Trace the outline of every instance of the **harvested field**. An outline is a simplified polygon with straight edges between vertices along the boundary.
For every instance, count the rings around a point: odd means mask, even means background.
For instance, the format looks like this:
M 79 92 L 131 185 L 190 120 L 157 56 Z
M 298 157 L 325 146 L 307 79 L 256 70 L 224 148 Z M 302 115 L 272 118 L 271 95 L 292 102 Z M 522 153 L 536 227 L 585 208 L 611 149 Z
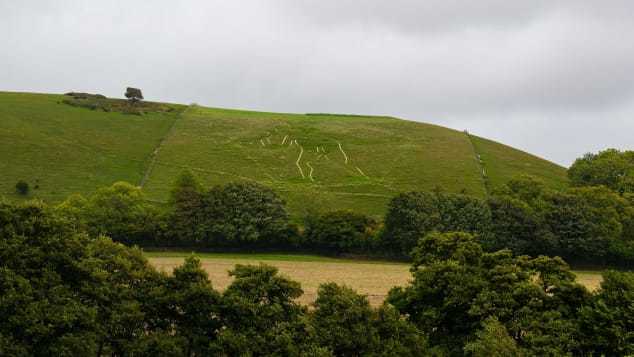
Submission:
M 230 284 L 232 279 L 226 273 L 237 264 L 253 264 L 264 263 L 275 266 L 286 276 L 301 283 L 304 294 L 299 300 L 303 303 L 308 304 L 314 301 L 319 285 L 328 282 L 333 282 L 350 286 L 362 294 L 368 295 L 368 299 L 372 305 L 377 306 L 381 304 L 392 287 L 406 285 L 410 278 L 409 265 L 401 263 L 346 260 L 313 256 L 260 254 L 249 255 L 245 254 L 204 254 L 200 256 L 203 267 L 208 273 L 214 287 L 222 291 Z M 184 261 L 185 254 L 176 253 L 172 256 L 164 253 L 147 253 L 151 263 L 160 270 L 170 272 Z M 579 278 L 579 282 L 592 290 L 597 288 L 601 281 L 600 271 L 581 271 L 576 273 Z
M 284 261 L 244 259 L 202 258 L 201 260 L 203 267 L 208 273 L 213 285 L 216 289 L 223 290 L 230 284 L 232 279 L 226 273 L 237 264 L 256 264 L 260 262 L 275 266 L 286 276 L 301 283 L 304 293 L 300 301 L 307 304 L 313 302 L 316 297 L 317 290 L 320 284 L 331 282 L 348 285 L 360 293 L 368 295 L 369 301 L 374 305 L 381 305 L 391 287 L 407 284 L 410 277 L 408 270 L 409 266 L 405 264 L 389 264 L 338 262 L 306 261 Z M 160 270 L 170 272 L 185 259 L 181 257 L 157 257 L 150 258 L 150 262 Z

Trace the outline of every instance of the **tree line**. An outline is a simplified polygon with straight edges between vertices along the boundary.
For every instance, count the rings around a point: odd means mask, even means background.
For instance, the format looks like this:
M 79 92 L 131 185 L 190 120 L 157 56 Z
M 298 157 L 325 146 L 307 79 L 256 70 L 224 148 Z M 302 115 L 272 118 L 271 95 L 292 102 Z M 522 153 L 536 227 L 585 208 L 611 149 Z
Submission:
M 298 250 L 330 254 L 382 255 L 388 257 L 410 259 L 409 255 L 420 237 L 432 232 L 467 232 L 473 234 L 488 252 L 509 248 L 517 254 L 559 256 L 575 264 L 629 267 L 634 266 L 634 187 L 630 184 L 634 175 L 634 153 L 607 150 L 598 154 L 589 154 L 576 161 L 569 171 L 571 186 L 557 190 L 550 189 L 537 179 L 526 176 L 512 180 L 483 199 L 466 195 L 445 193 L 440 191 L 400 193 L 390 201 L 382 222 L 356 212 L 338 211 L 309 214 L 298 224 L 291 222 L 284 202 L 272 189 L 256 183 L 240 182 L 208 188 L 202 187 L 191 172 L 184 172 L 175 183 L 166 206 L 162 207 L 147 202 L 139 188 L 122 182 L 106 187 L 87 197 L 75 195 L 55 207 L 56 211 L 78 229 L 93 235 L 106 235 L 117 241 L 130 245 L 214 249 L 263 249 Z
M 329 283 L 320 285 L 316 299 L 310 308 L 295 301 L 303 293 L 300 284 L 278 273 L 276 268 L 265 265 L 237 265 L 230 273 L 235 280 L 222 292 L 216 290 L 196 258 L 190 257 L 170 275 L 153 269 L 139 250 L 87 232 L 56 209 L 35 201 L 18 204 L 0 203 L 0 356 L 263 356 L 267 355 L 292 356 L 564 356 L 623 356 L 634 354 L 634 274 L 612 271 L 604 272 L 602 286 L 593 293 L 578 283 L 562 258 L 517 256 L 507 249 L 487 253 L 476 236 L 462 232 L 432 232 L 418 238 L 412 253 L 411 283 L 392 289 L 385 303 L 377 308 L 370 306 L 366 297 L 345 286 Z

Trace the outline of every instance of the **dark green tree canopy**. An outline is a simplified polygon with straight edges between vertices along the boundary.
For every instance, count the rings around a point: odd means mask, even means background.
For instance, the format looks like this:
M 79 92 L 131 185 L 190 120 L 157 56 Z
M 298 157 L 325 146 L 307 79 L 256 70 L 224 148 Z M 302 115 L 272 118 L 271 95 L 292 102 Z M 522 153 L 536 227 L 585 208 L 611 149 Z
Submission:
M 142 93 L 141 89 L 131 87 L 127 87 L 126 89 L 125 96 L 127 98 L 132 102 L 136 102 L 144 99 Z
M 491 337 L 486 334 L 498 334 L 506 330 L 510 337 L 499 347 L 515 351 L 515 344 L 534 355 L 564 355 L 576 349 L 575 311 L 586 302 L 589 295 L 585 288 L 574 281 L 575 277 L 564 262 L 558 258 L 539 257 L 534 259 L 526 257 L 514 257 L 510 251 L 487 253 L 483 251 L 473 235 L 462 233 L 431 233 L 421 240 L 413 253 L 412 282 L 408 287 L 392 289 L 388 301 L 429 336 L 431 344 L 451 355 L 462 355 L 465 346 L 473 352 L 490 348 Z M 480 332 L 484 322 L 492 316 L 503 325 L 504 329 L 492 322 L 484 326 L 485 332 Z M 478 344 L 466 345 L 470 341 L 480 340 Z
M 573 185 L 580 186 L 592 186 L 603 185 L 622 194 L 625 193 L 634 193 L 634 151 L 621 151 L 614 149 L 608 149 L 595 154 L 589 153 L 575 161 L 568 171 L 568 175 Z
M 304 233 L 306 245 L 318 250 L 331 253 L 352 252 L 358 252 L 371 249 L 373 243 L 372 239 L 377 229 L 378 225 L 376 221 L 364 215 L 348 211 L 336 211 L 314 216 L 309 216 L 305 221 L 305 231 Z
M 402 255 L 408 255 L 416 245 L 418 240 L 428 233 L 435 231 L 443 232 L 462 231 L 477 234 L 484 234 L 489 230 L 491 215 L 486 202 L 473 197 L 462 195 L 447 194 L 440 192 L 429 193 L 425 192 L 411 192 L 398 195 L 390 201 L 385 218 L 385 229 L 382 239 L 385 246 L 391 249 L 396 248 Z

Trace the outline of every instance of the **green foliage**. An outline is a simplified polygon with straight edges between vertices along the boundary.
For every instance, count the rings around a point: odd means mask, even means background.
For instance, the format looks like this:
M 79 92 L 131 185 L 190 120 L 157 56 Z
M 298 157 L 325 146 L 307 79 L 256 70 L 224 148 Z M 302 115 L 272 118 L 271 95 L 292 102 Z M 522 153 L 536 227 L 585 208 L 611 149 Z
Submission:
M 131 87 L 127 87 L 126 89 L 125 96 L 127 98 L 132 102 L 137 102 L 143 99 L 142 91 L 140 89 Z
M 288 221 L 288 215 L 284 203 L 274 191 L 267 187 L 254 183 L 232 183 L 225 186 L 216 186 L 207 191 L 202 190 L 191 174 L 183 174 L 175 186 L 170 201 L 171 205 L 167 220 L 167 244 L 194 244 L 214 247 L 225 246 L 238 247 L 280 245 L 288 241 L 292 231 Z
M 153 242 L 158 223 L 157 214 L 153 207 L 146 203 L 144 196 L 139 187 L 123 182 L 117 182 L 111 186 L 100 189 L 86 199 L 78 195 L 72 196 L 57 206 L 57 210 L 63 215 L 69 219 L 74 226 L 89 233 L 94 236 L 105 235 L 116 241 L 131 244 L 147 244 Z
M 462 231 L 477 234 L 483 234 L 488 231 L 491 218 L 489 209 L 484 201 L 469 196 L 440 193 L 412 192 L 398 195 L 390 201 L 385 219 L 385 229 L 382 237 L 383 245 L 389 249 L 392 249 L 401 254 L 408 255 L 416 245 L 418 239 L 431 232 L 436 231 L 443 232 Z
M 604 187 L 581 187 L 558 191 L 549 190 L 540 182 L 529 177 L 523 177 L 511 181 L 487 201 L 491 212 L 491 234 L 485 236 L 484 243 L 488 250 L 495 250 L 509 248 L 518 254 L 529 254 L 534 256 L 539 254 L 558 255 L 579 263 L 626 265 L 634 264 L 634 206 L 628 195 L 622 196 Z
M 284 203 L 274 191 L 265 186 L 254 183 L 231 183 L 221 187 L 215 187 L 204 194 L 202 214 L 209 220 L 207 224 L 208 228 L 205 239 L 214 241 L 223 244 L 236 244 L 243 243 L 250 244 L 265 241 L 273 242 L 279 239 L 283 242 L 288 229 L 288 214 L 285 208 Z
M 433 232 L 421 239 L 413 251 L 412 280 L 408 286 L 392 289 L 386 304 L 377 309 L 371 308 L 367 298 L 346 287 L 330 283 L 321 286 L 312 311 L 298 303 L 302 290 L 299 284 L 279 274 L 277 268 L 265 265 L 238 265 L 229 274 L 235 279 L 222 295 L 214 290 L 199 260 L 191 256 L 169 276 L 152 268 L 138 249 L 126 247 L 103 237 L 96 238 L 80 232 L 81 224 L 67 217 L 80 213 L 90 201 L 76 197 L 68 210 L 52 209 L 37 200 L 15 205 L 0 200 L 0 317 L 0 355 L 69 355 L 231 356 L 235 355 L 324 356 L 396 356 L 446 355 L 501 356 L 625 355 L 634 354 L 634 273 L 607 272 L 599 290 L 592 294 L 576 282 L 566 263 L 561 258 L 515 256 L 509 251 L 485 252 L 474 235 L 460 232 L 443 233 Z M 134 190 L 124 185 L 97 194 L 100 203 L 119 202 L 114 206 L 127 208 Z M 600 188 L 570 191 L 597 206 L 603 205 L 623 213 Z M 127 197 L 102 200 L 113 195 Z
M 555 252 L 560 255 L 575 259 L 590 257 L 594 258 L 598 261 L 604 257 L 611 243 L 621 238 L 623 232 L 618 207 L 620 199 L 610 191 L 599 188 L 584 188 L 563 192 L 553 192 L 544 197 L 545 206 L 543 214 L 545 225 L 556 238 L 557 242 Z
M 131 250 L 106 239 L 91 239 L 84 235 L 74 233 L 64 221 L 55 216 L 55 212 L 38 202 L 31 202 L 18 206 L 0 204 L 0 297 L 0 312 L 4 318 L 0 325 L 0 348 L 21 354 L 34 355 L 95 355 L 100 350 L 120 354 L 127 349 L 144 330 L 142 300 L 140 296 L 145 286 L 153 281 L 157 274 L 147 263 L 138 250 Z
M 403 356 L 418 356 L 424 354 L 426 347 L 426 342 L 422 334 L 417 331 L 414 326 L 401 319 L 398 313 L 392 307 L 384 306 L 377 310 L 371 308 L 366 297 L 358 294 L 350 288 L 332 283 L 320 285 L 317 298 L 314 303 L 315 308 L 311 315 L 311 324 L 315 331 L 315 338 L 319 345 L 326 346 L 337 356 L 351 356 L 355 355 L 382 356 L 396 355 Z
M 491 197 L 488 202 L 491 213 L 491 234 L 486 237 L 484 244 L 491 250 L 495 250 L 507 248 L 518 254 L 538 255 L 554 251 L 554 243 L 553 238 L 544 227 L 542 215 L 533 207 L 520 199 L 510 196 L 500 195 Z
M 336 211 L 314 216 L 310 216 L 305 220 L 304 234 L 305 238 L 304 245 L 317 250 L 331 253 L 354 252 L 359 252 L 368 251 L 372 248 L 374 235 L 377 229 L 377 222 L 371 218 L 364 215 L 358 214 L 348 211 Z
M 23 180 L 19 180 L 15 185 L 15 189 L 18 194 L 24 196 L 28 195 L 30 188 L 29 184 Z
M 478 336 L 482 323 L 490 317 L 497 317 L 520 348 L 537 355 L 564 354 L 576 347 L 574 322 L 576 310 L 587 300 L 587 290 L 574 282 L 574 276 L 562 259 L 542 257 L 531 259 L 524 257 L 513 257 L 510 251 L 484 252 L 473 235 L 464 233 L 431 233 L 421 240 L 413 253 L 412 282 L 409 287 L 392 289 L 387 300 L 429 336 L 431 345 L 453 355 L 460 355 L 468 342 L 480 339 L 480 344 L 484 343 L 482 335 Z M 475 347 L 470 345 L 469 350 L 476 351 L 484 346 Z
M 204 217 L 201 217 L 201 211 L 203 207 L 203 188 L 190 171 L 184 171 L 177 180 L 171 192 L 169 201 L 168 226 L 170 239 L 163 241 L 168 245 L 178 242 L 182 242 L 192 244 L 201 240 L 200 223 Z
M 614 149 L 608 149 L 595 154 L 589 153 L 580 158 L 575 161 L 568 171 L 568 175 L 572 184 L 578 186 L 595 186 L 602 185 L 622 194 L 625 193 L 634 193 L 634 151 L 621 151 Z
M 164 299 L 169 309 L 169 314 L 173 322 L 174 336 L 181 337 L 185 340 L 185 355 L 208 355 L 212 353 L 211 344 L 216 338 L 222 325 L 219 315 L 221 308 L 221 295 L 213 289 L 206 273 L 197 258 L 189 257 L 185 261 L 183 265 L 174 269 L 173 274 L 169 279 L 167 285 L 168 294 Z
M 315 310 L 312 316 L 313 325 L 317 332 L 317 338 L 320 344 L 327 346 L 338 356 L 365 355 L 376 349 L 379 344 L 378 337 L 372 325 L 373 312 L 366 297 L 359 295 L 350 288 L 330 283 L 319 287 L 318 295 L 314 304 Z
M 504 325 L 499 322 L 494 316 L 484 321 L 482 325 L 482 329 L 476 332 L 476 339 L 466 344 L 464 349 L 467 355 L 477 357 L 520 357 L 525 355 L 520 349 L 515 341 L 508 333 Z
M 634 273 L 629 273 L 610 271 L 603 274 L 603 281 L 600 289 L 592 298 L 591 303 L 582 308 L 580 314 L 581 331 L 584 337 L 582 341 L 586 350 L 592 351 L 597 355 L 618 356 L 634 355 Z
M 310 345 L 306 322 L 303 317 L 307 309 L 293 301 L 303 293 L 299 284 L 279 275 L 277 268 L 263 264 L 258 266 L 238 265 L 230 273 L 234 280 L 224 293 L 222 314 L 224 327 L 219 337 L 218 349 L 227 355 L 298 355 L 303 346 Z

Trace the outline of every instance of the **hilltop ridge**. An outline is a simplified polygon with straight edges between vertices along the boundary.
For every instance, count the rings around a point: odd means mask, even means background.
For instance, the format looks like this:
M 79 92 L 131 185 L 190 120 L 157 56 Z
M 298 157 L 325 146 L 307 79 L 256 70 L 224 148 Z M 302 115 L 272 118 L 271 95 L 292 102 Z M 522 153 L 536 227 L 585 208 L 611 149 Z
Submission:
M 383 116 L 348 115 L 320 113 L 285 114 L 160 103 L 163 110 L 134 115 L 96 110 L 64 104 L 62 95 L 0 92 L 0 194 L 16 200 L 14 185 L 20 179 L 33 185 L 32 195 L 56 203 L 72 193 L 86 194 L 117 181 L 126 181 L 142 186 L 149 199 L 159 202 L 166 201 L 171 185 L 180 172 L 189 168 L 206 186 L 240 180 L 254 181 L 270 186 L 286 199 L 292 214 L 298 216 L 311 211 L 349 209 L 376 216 L 382 215 L 388 200 L 399 192 L 438 189 L 484 197 L 489 190 L 520 174 L 528 174 L 538 177 L 551 187 L 562 187 L 567 180 L 565 168 L 535 156 L 496 142 L 444 127 Z

